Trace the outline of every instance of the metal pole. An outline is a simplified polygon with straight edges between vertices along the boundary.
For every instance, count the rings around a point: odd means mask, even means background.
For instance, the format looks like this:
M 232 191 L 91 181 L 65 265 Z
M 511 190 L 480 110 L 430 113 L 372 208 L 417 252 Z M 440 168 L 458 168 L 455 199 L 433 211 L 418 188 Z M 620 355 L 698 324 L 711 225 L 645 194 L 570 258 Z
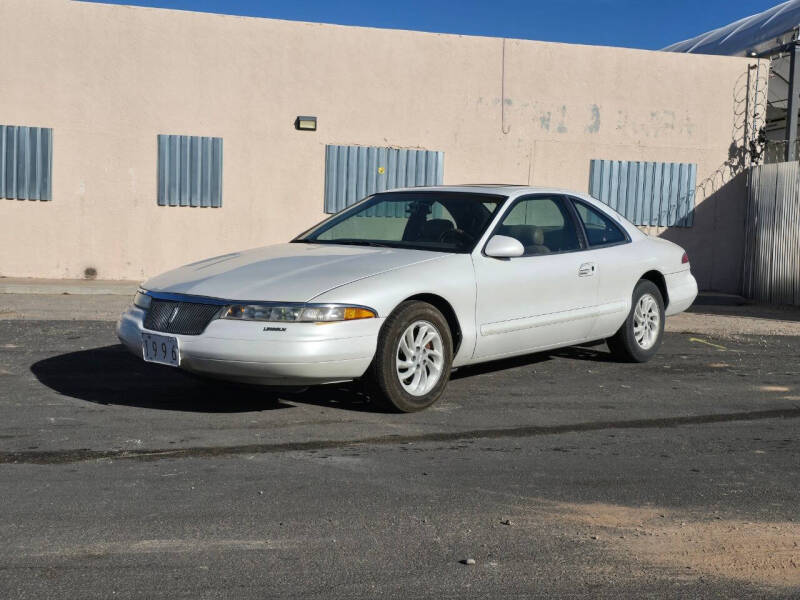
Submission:
M 751 133 L 753 141 L 757 140 L 759 136 L 758 124 L 759 120 L 759 93 L 760 75 L 761 59 L 759 58 L 756 64 L 756 75 L 755 92 L 753 98 L 753 119 Z M 767 99 L 765 96 L 765 112 L 766 110 Z
M 748 131 L 750 103 L 751 79 L 751 73 L 755 66 L 748 66 L 747 75 L 744 118 L 743 135 L 744 160 L 746 164 L 749 164 L 750 152 L 750 147 L 748 135 Z
M 789 86 L 788 93 L 787 112 L 786 129 L 785 138 L 787 143 L 785 156 L 787 162 L 793 161 L 797 159 L 797 151 L 796 144 L 797 140 L 798 118 L 798 100 L 800 97 L 800 45 L 796 42 L 791 46 L 790 55 Z

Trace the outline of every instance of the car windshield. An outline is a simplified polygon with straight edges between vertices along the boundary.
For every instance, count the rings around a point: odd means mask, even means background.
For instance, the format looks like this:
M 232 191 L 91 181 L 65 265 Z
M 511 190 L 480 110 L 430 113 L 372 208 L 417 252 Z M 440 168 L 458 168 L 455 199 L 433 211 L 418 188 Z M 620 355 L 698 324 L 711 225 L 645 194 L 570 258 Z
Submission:
M 460 253 L 472 251 L 506 197 L 486 194 L 437 191 L 379 193 L 370 197 L 332 217 L 298 237 L 293 242 L 354 245 L 381 246 Z

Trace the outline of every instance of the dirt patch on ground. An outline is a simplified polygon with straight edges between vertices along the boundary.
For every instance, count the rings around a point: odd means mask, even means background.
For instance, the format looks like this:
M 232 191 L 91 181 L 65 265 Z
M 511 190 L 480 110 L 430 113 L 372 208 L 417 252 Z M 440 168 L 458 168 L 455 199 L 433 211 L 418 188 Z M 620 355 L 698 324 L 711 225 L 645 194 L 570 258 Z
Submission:
M 783 320 L 775 318 L 762 318 L 747 316 L 746 311 L 747 307 L 738 307 L 746 314 L 727 315 L 692 313 L 683 313 L 667 318 L 665 328 L 667 332 L 682 333 L 692 333 L 722 338 L 734 339 L 738 336 L 747 335 L 758 335 L 771 336 L 775 335 L 800 336 L 800 322 L 792 320 Z
M 586 527 L 585 535 L 617 552 L 623 553 L 627 560 L 686 573 L 687 577 L 707 576 L 743 581 L 765 587 L 800 590 L 800 522 L 751 522 L 727 519 L 717 516 L 702 520 L 691 519 L 679 513 L 651 508 L 632 508 L 623 506 L 602 504 L 554 504 L 551 510 L 558 519 Z

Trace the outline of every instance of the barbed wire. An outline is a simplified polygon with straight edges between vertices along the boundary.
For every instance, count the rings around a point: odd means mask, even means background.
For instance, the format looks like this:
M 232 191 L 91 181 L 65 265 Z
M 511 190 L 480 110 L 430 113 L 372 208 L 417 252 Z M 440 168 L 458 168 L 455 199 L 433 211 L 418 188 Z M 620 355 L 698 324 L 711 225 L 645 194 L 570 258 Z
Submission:
M 765 130 L 768 100 L 767 87 L 772 71 L 771 65 L 762 70 L 762 61 L 750 65 L 735 81 L 732 94 L 732 108 L 731 141 L 728 152 L 728 159 L 697 185 L 703 200 L 717 191 L 749 167 L 762 161 L 767 145 Z

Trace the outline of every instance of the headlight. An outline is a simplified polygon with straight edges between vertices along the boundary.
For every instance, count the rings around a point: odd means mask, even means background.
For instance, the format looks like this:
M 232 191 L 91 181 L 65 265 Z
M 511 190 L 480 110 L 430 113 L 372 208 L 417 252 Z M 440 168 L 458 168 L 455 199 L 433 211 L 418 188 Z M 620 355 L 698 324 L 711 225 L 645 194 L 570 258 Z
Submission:
M 140 291 L 137 291 L 134 297 L 133 302 L 134 305 L 142 309 L 147 310 L 151 307 L 152 297 Z
M 224 312 L 222 318 L 226 319 L 275 322 L 314 322 L 319 323 L 374 318 L 378 315 L 375 311 L 366 307 L 342 305 L 318 305 L 310 304 L 288 305 L 256 304 L 248 304 L 246 305 L 231 305 Z

